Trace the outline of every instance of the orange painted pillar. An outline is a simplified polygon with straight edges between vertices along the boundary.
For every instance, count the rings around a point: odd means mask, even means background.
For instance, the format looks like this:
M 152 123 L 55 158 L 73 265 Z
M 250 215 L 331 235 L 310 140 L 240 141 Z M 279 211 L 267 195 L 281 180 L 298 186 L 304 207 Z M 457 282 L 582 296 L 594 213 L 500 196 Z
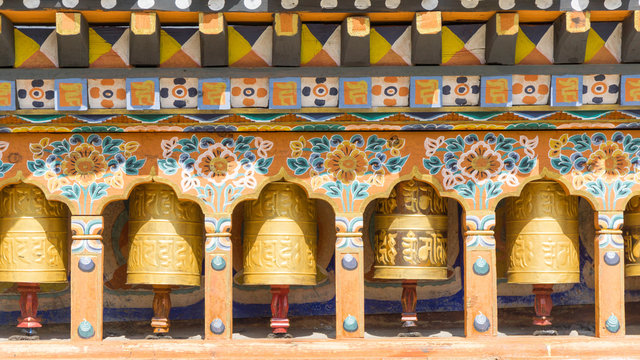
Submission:
M 482 211 L 484 212 L 467 212 L 466 217 L 466 224 L 464 254 L 464 301 L 465 323 L 465 333 L 466 337 L 490 336 L 497 336 L 497 282 L 495 240 L 494 234 L 495 212 Z
M 625 335 L 625 313 L 624 290 L 624 243 L 622 235 L 623 217 L 623 212 L 619 211 L 604 212 L 597 212 L 596 242 L 594 240 L 595 274 L 595 291 L 596 327 L 595 331 L 597 337 L 612 337 Z
M 344 217 L 340 216 L 336 217 L 336 226 L 337 234 L 335 260 L 336 294 L 336 339 L 353 338 L 364 338 L 364 267 L 362 234 L 361 232 L 363 220 L 361 215 Z
M 71 223 L 72 237 L 70 267 L 71 313 L 71 332 L 70 336 L 72 341 L 88 340 L 101 341 L 103 337 L 103 266 L 104 260 L 102 239 L 103 221 L 102 216 L 72 216 Z
M 204 267 L 205 265 L 205 291 L 204 295 L 205 303 L 205 339 L 231 339 L 233 330 L 233 316 L 232 311 L 233 289 L 232 274 L 233 270 L 232 263 L 231 228 L 231 219 L 226 217 L 214 218 L 208 216 L 205 220 L 206 238 Z

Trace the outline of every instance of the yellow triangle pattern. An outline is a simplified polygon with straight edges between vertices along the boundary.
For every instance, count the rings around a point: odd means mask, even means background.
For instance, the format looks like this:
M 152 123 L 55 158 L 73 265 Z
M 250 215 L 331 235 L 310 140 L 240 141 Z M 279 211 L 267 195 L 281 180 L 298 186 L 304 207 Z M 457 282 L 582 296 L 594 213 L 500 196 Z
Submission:
M 516 42 L 516 46 L 515 63 L 517 64 L 519 63 L 536 48 L 536 44 L 533 43 L 525 34 L 522 30 L 519 30 L 517 36 Z
M 605 42 L 597 33 L 597 32 L 592 29 L 590 29 L 587 40 L 585 55 L 585 63 L 590 61 L 599 51 L 605 44 Z
M 455 35 L 448 27 L 444 26 L 442 28 L 442 41 L 442 64 L 444 64 L 451 60 L 452 57 L 458 52 L 464 48 L 465 44 L 462 40 Z
M 381 60 L 391 49 L 392 45 L 382 36 L 373 28 L 372 28 L 370 32 L 370 60 L 371 64 L 375 64 Z
M 112 49 L 112 45 L 105 40 L 93 29 L 89 27 L 89 63 L 91 64 L 99 58 L 110 51 Z
M 228 28 L 228 41 L 229 47 L 228 51 L 229 59 L 229 66 L 241 59 L 249 53 L 252 49 L 252 48 L 248 41 L 242 37 L 243 36 L 230 25 Z
M 17 29 L 14 29 L 15 56 L 15 68 L 19 67 L 36 52 L 40 50 L 40 45 L 36 42 Z
M 160 44 L 160 62 L 161 64 L 165 62 L 183 48 L 180 43 L 173 38 L 165 31 L 161 29 Z
M 313 59 L 323 48 L 322 44 L 310 31 L 307 26 L 303 24 L 301 32 L 301 64 L 304 65 Z

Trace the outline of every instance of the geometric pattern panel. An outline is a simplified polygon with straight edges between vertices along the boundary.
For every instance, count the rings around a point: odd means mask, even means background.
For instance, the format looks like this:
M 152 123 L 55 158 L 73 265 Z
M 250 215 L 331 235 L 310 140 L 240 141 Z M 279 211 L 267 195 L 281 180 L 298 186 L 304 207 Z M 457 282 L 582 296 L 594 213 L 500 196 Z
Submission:
M 592 22 L 588 37 L 586 48 L 584 63 L 593 64 L 611 64 L 620 63 L 621 59 L 622 33 L 622 23 L 616 22 Z
M 54 68 L 58 66 L 57 53 L 57 40 L 55 27 L 43 27 L 16 27 L 14 30 L 15 54 L 15 62 L 14 66 L 17 68 Z
M 620 75 L 611 75 L 599 74 L 597 75 L 584 75 L 582 82 L 582 104 L 617 104 L 620 92 Z
M 197 106 L 198 94 L 198 78 L 160 78 L 160 102 L 161 108 L 194 108 Z
M 119 79 L 88 79 L 89 99 L 89 107 L 96 109 L 122 109 L 126 108 L 126 80 L 123 78 Z
M 124 26 L 98 26 L 89 28 L 89 59 L 90 67 L 101 68 L 114 68 L 129 67 L 129 28 Z
M 533 25 L 520 25 L 517 37 L 516 48 L 515 63 L 523 65 L 536 65 L 553 64 L 553 58 L 554 34 L 554 28 L 553 24 L 537 24 Z
M 550 75 L 513 75 L 512 80 L 512 102 L 514 106 L 519 105 L 544 105 L 548 104 L 550 91 Z
M 338 24 L 310 24 L 302 24 L 301 35 L 301 66 L 340 66 L 341 26 Z
M 378 107 L 409 106 L 409 85 L 410 87 L 409 77 L 396 77 L 391 76 L 387 77 L 372 77 L 372 107 Z
M 479 65 L 485 63 L 485 44 L 486 24 L 455 24 L 453 25 L 442 26 L 442 65 Z
M 273 26 L 240 25 L 228 26 L 229 66 L 240 67 L 262 67 L 271 66 L 272 58 L 272 48 Z
M 411 65 L 411 28 L 407 26 L 378 26 L 371 28 L 370 37 L 370 61 L 371 65 L 393 65 L 398 66 Z
M 160 67 L 200 67 L 200 37 L 198 27 L 175 27 L 163 26 L 160 35 Z
M 301 77 L 302 97 L 302 107 L 338 107 L 338 97 L 339 81 L 338 77 Z
M 231 106 L 235 108 L 254 107 L 260 107 L 264 108 L 268 106 L 269 100 L 269 78 L 231 78 Z
M 19 107 L 22 109 L 54 109 L 55 105 L 55 99 L 54 80 L 50 79 L 31 79 L 27 80 L 16 80 L 16 87 Z
M 480 76 L 443 76 L 442 101 L 443 106 L 474 106 L 479 104 L 480 96 Z

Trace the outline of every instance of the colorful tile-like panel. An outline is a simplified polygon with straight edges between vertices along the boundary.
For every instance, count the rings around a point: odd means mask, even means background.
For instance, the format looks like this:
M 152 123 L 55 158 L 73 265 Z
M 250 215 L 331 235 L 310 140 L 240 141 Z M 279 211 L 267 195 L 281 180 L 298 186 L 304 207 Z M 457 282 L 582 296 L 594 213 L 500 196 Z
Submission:
M 582 105 L 613 105 L 634 106 L 640 104 L 640 75 L 594 74 L 553 76 L 545 75 L 464 76 L 396 76 L 347 78 L 329 77 L 243 78 L 215 78 L 211 79 L 185 78 L 55 79 L 22 79 L 14 81 L 0 81 L 0 111 L 19 109 L 33 110 L 44 109 L 56 109 L 60 111 L 84 111 L 90 109 L 112 109 L 145 110 L 178 109 L 223 110 L 234 108 L 300 109 L 312 107 L 325 108 L 356 109 L 407 107 L 415 110 L 432 108 L 467 107 L 472 110 L 477 107 L 496 108 L 515 106 L 551 106 L 545 111 L 558 107 L 576 107 Z

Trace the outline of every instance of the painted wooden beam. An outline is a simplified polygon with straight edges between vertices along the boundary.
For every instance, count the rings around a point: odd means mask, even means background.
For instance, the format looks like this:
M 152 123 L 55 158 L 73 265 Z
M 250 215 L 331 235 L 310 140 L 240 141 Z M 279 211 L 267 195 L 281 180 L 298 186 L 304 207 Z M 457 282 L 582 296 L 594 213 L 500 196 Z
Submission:
M 496 13 L 487 23 L 486 31 L 485 58 L 487 64 L 515 65 L 515 57 L 516 45 L 519 27 L 519 15 L 516 13 Z
M 160 24 L 157 14 L 152 12 L 131 12 L 129 51 L 129 63 L 133 66 L 158 66 L 160 62 Z
M 590 12 L 585 12 L 572 11 L 562 14 L 554 23 L 554 63 L 561 64 L 578 64 L 584 61 L 588 36 L 590 28 Z
M 4 15 L 0 14 L 0 67 L 13 67 L 15 62 L 14 30 L 13 23 Z
M 228 40 L 227 23 L 223 13 L 199 13 L 199 20 L 200 45 L 201 53 L 201 64 L 203 67 L 224 66 L 228 66 Z
M 300 66 L 301 58 L 301 20 L 299 14 L 289 13 L 276 13 L 274 16 L 274 25 L 272 55 L 272 66 Z
M 440 65 L 442 58 L 441 54 L 442 42 L 441 30 L 442 28 L 442 17 L 439 11 L 421 12 L 416 13 L 413 19 L 411 29 L 411 60 L 413 65 Z
M 205 285 L 205 340 L 222 339 L 231 339 L 233 331 L 233 301 L 233 266 L 231 235 L 231 220 L 227 218 L 218 218 L 206 217 L 205 222 L 206 235 L 205 252 Z
M 640 62 L 640 10 L 635 10 L 623 21 L 622 34 L 622 46 L 621 61 L 627 63 Z
M 88 25 L 86 20 L 82 14 L 78 12 L 58 12 L 56 15 L 56 29 L 58 60 L 58 67 L 89 67 L 89 38 Z
M 368 17 L 364 16 L 353 16 L 345 19 L 342 24 L 341 29 L 341 66 L 370 66 L 370 22 Z

